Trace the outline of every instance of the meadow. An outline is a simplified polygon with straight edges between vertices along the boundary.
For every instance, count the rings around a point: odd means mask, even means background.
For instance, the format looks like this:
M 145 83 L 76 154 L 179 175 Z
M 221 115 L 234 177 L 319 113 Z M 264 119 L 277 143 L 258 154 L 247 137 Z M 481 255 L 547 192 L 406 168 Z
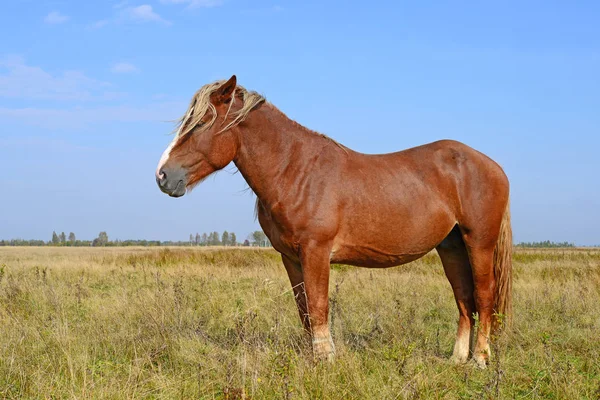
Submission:
M 499 337 L 493 347 L 493 361 L 485 371 L 470 364 L 457 366 L 450 363 L 458 311 L 438 257 L 434 253 L 408 265 L 385 270 L 373 270 L 333 265 L 330 284 L 331 320 L 337 352 L 336 363 L 313 363 L 309 342 L 301 328 L 287 277 L 275 250 L 233 248 L 4 248 L 0 248 L 0 398 L 183 399 L 472 399 L 600 399 L 600 250 L 584 249 L 517 250 L 514 256 L 514 322 L 511 330 Z

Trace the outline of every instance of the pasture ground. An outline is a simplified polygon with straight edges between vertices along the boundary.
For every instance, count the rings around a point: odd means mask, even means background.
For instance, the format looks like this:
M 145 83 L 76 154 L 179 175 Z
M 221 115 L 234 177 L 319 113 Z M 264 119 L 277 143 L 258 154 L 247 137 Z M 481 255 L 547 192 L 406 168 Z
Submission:
M 338 360 L 334 364 L 312 362 L 310 347 L 300 325 L 287 277 L 274 250 L 173 248 L 0 248 L 0 398 L 71 398 L 116 399 L 129 398 L 376 399 L 429 398 L 576 399 L 600 397 L 600 251 L 587 249 L 563 250 L 518 250 L 514 257 L 514 326 L 494 344 L 493 362 L 485 372 L 470 365 L 456 366 L 449 362 L 456 327 L 457 309 L 437 255 L 431 254 L 409 265 L 381 271 L 334 265 L 330 284 L 332 321 Z

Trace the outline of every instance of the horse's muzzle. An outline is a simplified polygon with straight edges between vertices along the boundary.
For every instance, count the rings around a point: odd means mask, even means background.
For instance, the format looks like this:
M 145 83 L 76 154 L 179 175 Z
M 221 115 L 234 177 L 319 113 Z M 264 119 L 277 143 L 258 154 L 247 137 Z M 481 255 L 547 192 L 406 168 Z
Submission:
M 161 191 L 167 194 L 172 197 L 180 197 L 184 195 L 186 191 L 186 185 L 187 179 L 185 170 L 181 168 L 174 169 L 162 169 L 156 173 L 156 181 Z

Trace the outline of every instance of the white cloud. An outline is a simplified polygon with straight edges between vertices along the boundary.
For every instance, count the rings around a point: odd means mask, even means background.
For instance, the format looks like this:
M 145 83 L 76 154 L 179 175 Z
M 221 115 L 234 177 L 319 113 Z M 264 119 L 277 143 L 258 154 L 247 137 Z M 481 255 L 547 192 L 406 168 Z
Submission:
M 126 8 L 124 14 L 133 20 L 138 21 L 145 21 L 166 23 L 166 21 L 152 9 L 152 6 L 147 4 L 143 4 L 140 6 L 134 7 L 130 7 Z
M 60 24 L 65 22 L 69 20 L 68 16 L 64 15 L 57 11 L 51 11 L 44 19 L 44 21 L 49 24 Z
M 80 101 L 85 100 L 114 98 L 116 94 L 109 92 L 111 84 L 90 78 L 80 71 L 72 70 L 63 72 L 59 74 L 52 74 L 39 67 L 27 65 L 24 59 L 18 56 L 9 56 L 0 59 L 0 97 L 28 99 L 75 100 Z
M 223 4 L 225 0 L 159 0 L 164 4 L 184 4 L 188 6 L 186 7 L 193 8 L 205 8 L 219 6 Z
M 130 63 L 124 62 L 120 62 L 115 64 L 111 67 L 111 71 L 114 73 L 122 74 L 138 72 L 139 70 L 136 66 Z
M 146 4 L 134 7 L 129 7 L 122 9 L 121 16 L 125 18 L 133 21 L 144 22 L 156 22 L 166 24 L 170 24 L 170 22 L 165 20 L 158 14 L 154 11 L 151 5 Z
M 170 21 L 166 20 L 156 13 L 151 5 L 145 4 L 134 7 L 127 7 L 125 1 L 115 6 L 116 14 L 113 18 L 103 19 L 91 24 L 90 27 L 94 29 L 100 28 L 113 23 L 131 23 L 129 22 L 140 23 L 150 22 L 159 23 L 165 25 L 171 25 Z

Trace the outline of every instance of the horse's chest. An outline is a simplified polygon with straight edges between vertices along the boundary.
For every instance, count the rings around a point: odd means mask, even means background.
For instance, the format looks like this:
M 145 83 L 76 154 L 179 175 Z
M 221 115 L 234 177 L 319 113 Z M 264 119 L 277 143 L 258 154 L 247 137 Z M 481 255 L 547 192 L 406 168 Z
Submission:
M 290 255 L 295 252 L 298 245 L 298 240 L 297 236 L 289 223 L 285 223 L 278 214 L 267 209 L 259 204 L 257 208 L 257 214 L 259 222 L 263 230 L 276 250 L 282 253 Z

